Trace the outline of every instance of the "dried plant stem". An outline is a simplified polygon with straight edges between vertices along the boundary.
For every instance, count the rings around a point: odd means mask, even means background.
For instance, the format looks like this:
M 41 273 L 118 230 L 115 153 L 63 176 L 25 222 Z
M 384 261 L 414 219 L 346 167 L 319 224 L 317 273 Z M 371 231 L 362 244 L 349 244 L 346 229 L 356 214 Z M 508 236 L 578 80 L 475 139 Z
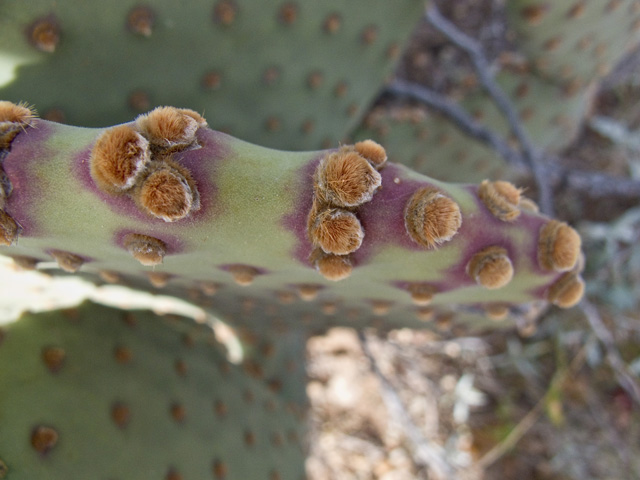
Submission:
M 527 414 L 520 421 L 503 440 L 482 456 L 478 462 L 478 466 L 485 470 L 507 453 L 512 450 L 515 446 L 535 424 L 542 413 L 550 395 L 571 375 L 578 371 L 584 363 L 586 356 L 586 350 L 584 347 L 576 354 L 568 368 L 556 373 L 545 394 Z
M 615 339 L 611 332 L 606 327 L 596 307 L 588 301 L 582 300 L 580 306 L 595 335 L 603 345 L 606 351 L 606 359 L 613 370 L 620 385 L 634 400 L 640 406 L 640 386 L 637 380 L 629 371 L 616 346 Z
M 522 167 L 527 165 L 521 153 L 511 148 L 505 140 L 495 132 L 479 124 L 460 106 L 439 93 L 425 87 L 412 83 L 400 80 L 394 80 L 387 88 L 388 93 L 398 96 L 405 96 L 413 99 L 437 111 L 445 116 L 459 129 L 473 138 L 491 147 L 508 163 L 513 166 Z M 553 155 L 547 155 L 544 161 L 540 164 L 549 185 L 556 188 L 562 187 L 586 194 L 593 198 L 614 197 L 640 198 L 640 181 L 614 177 L 596 172 L 579 171 L 568 169 L 558 164 L 559 158 Z
M 364 353 L 370 364 L 372 371 L 380 383 L 382 396 L 390 416 L 402 429 L 413 446 L 413 454 L 416 462 L 432 470 L 434 474 L 443 479 L 457 478 L 455 467 L 448 462 L 443 448 L 425 438 L 423 434 L 410 417 L 401 399 L 395 389 L 380 369 L 375 358 L 370 350 L 369 339 L 362 331 L 358 331 L 358 336 Z
M 541 165 L 542 153 L 534 147 L 533 143 L 529 137 L 516 110 L 509 99 L 496 82 L 492 73 L 490 64 L 480 44 L 457 28 L 442 16 L 433 4 L 427 11 L 426 17 L 428 21 L 454 44 L 465 51 L 471 58 L 481 84 L 507 120 L 511 130 L 520 145 L 524 162 L 533 175 L 538 189 L 539 196 L 538 200 L 542 212 L 553 216 L 553 200 L 551 188 L 546 179 L 545 172 Z

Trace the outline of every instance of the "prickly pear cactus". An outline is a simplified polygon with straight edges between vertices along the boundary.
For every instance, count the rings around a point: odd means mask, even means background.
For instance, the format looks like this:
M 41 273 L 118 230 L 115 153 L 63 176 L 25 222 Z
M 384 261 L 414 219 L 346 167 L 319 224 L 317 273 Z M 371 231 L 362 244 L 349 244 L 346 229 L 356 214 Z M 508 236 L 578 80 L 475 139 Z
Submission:
M 265 383 L 266 387 L 274 393 L 286 399 L 290 408 L 297 413 L 302 414 L 307 411 L 308 401 L 306 393 L 307 376 L 306 369 L 306 343 L 312 330 L 303 325 L 297 328 L 285 328 L 282 322 L 272 322 L 265 315 L 266 325 L 262 328 L 255 322 L 252 328 L 242 328 L 239 332 L 244 350 L 244 359 L 242 365 L 247 374 Z M 259 312 L 254 312 L 253 317 L 261 316 Z
M 537 147 L 551 151 L 560 151 L 575 139 L 585 118 L 589 115 L 596 91 L 595 82 L 608 73 L 621 57 L 640 40 L 640 8 L 636 0 L 614 0 L 605 2 L 517 0 L 506 2 L 507 24 L 512 31 L 516 51 L 498 58 L 494 63 L 496 82 L 510 99 L 524 126 Z M 352 132 L 352 140 L 371 138 L 386 145 L 391 158 L 408 165 L 424 174 L 451 181 L 478 182 L 485 178 L 510 178 L 517 175 L 494 151 L 472 140 L 437 115 L 412 112 L 403 109 L 380 107 L 370 113 L 359 128 Z M 459 103 L 476 121 L 508 139 L 511 133 L 508 125 L 490 97 L 480 87 L 466 88 Z
M 282 396 L 274 394 L 265 386 L 228 361 L 209 328 L 179 317 L 161 318 L 147 312 L 118 310 L 86 303 L 76 309 L 28 315 L 0 330 L 0 426 L 0 477 L 9 480 L 56 478 L 187 479 L 304 479 L 304 423 Z
M 550 80 L 575 90 L 608 73 L 611 69 L 640 39 L 640 4 L 635 0 L 610 0 L 595 2 L 580 0 L 547 1 L 529 0 L 516 0 L 506 2 L 508 24 L 515 33 L 519 48 L 529 59 L 535 71 Z
M 185 5 L 168 0 L 135 3 L 128 0 L 114 0 L 107 11 L 101 1 L 35 0 L 27 3 L 13 0 L 3 2 L 0 17 L 0 35 L 7 75 L 0 79 L 0 98 L 17 102 L 27 100 L 36 104 L 45 117 L 76 125 L 101 127 L 127 121 L 134 115 L 160 105 L 179 104 L 207 114 L 212 126 L 246 140 L 280 149 L 315 149 L 334 145 L 356 125 L 394 65 L 400 51 L 424 9 L 424 0 L 314 1 L 265 2 L 261 0 L 194 0 Z
M 213 309 L 246 326 L 264 321 L 257 311 L 291 326 L 330 326 L 318 305 L 335 305 L 348 313 L 337 320 L 355 325 L 370 325 L 372 316 L 388 328 L 419 325 L 431 309 L 455 305 L 470 311 L 546 300 L 569 307 L 582 295 L 580 238 L 571 227 L 538 214 L 534 204 L 509 182 L 483 182 L 479 185 L 446 184 L 386 161 L 386 150 L 370 140 L 328 151 L 293 153 L 260 148 L 205 127 L 205 120 L 193 111 L 171 108 L 157 109 L 131 123 L 104 130 L 82 129 L 34 119 L 28 109 L 5 103 L 5 138 L 14 137 L 4 153 L 5 197 L 2 214 L 3 253 L 31 266 L 55 260 L 60 269 L 137 285 L 150 285 L 184 297 L 192 290 L 220 294 L 211 300 Z M 308 301 L 286 305 L 280 300 L 294 293 Z

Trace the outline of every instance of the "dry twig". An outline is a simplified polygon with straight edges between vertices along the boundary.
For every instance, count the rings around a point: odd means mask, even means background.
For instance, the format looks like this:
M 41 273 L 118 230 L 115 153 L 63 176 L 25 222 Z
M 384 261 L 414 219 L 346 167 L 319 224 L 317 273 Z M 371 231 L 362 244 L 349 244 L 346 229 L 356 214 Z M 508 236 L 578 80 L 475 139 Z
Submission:
M 387 88 L 388 93 L 398 96 L 406 96 L 420 102 L 444 115 L 459 129 L 473 138 L 493 148 L 510 165 L 522 167 L 526 165 L 521 153 L 511 148 L 505 140 L 495 132 L 479 124 L 461 107 L 457 103 L 430 89 L 419 85 L 401 80 L 394 80 Z M 544 162 L 540 164 L 549 185 L 556 188 L 562 187 L 586 194 L 594 198 L 618 196 L 630 198 L 640 198 L 640 181 L 614 177 L 596 172 L 579 171 L 568 169 L 559 165 L 559 158 L 553 155 L 547 155 Z
M 603 345 L 606 351 L 606 359 L 613 370 L 620 385 L 634 400 L 640 406 L 640 386 L 633 374 L 630 373 L 617 348 L 615 342 L 615 338 L 605 325 L 596 307 L 586 300 L 582 300 L 580 306 L 594 333 L 598 339 Z
M 457 478 L 455 467 L 448 462 L 444 450 L 441 446 L 427 440 L 411 419 L 399 395 L 389 381 L 381 371 L 370 349 L 368 337 L 361 331 L 357 331 L 363 352 L 371 366 L 371 370 L 380 382 L 382 396 L 390 416 L 394 421 L 400 425 L 414 448 L 413 454 L 416 462 L 431 469 L 437 476 L 444 479 Z
M 496 445 L 479 459 L 478 465 L 485 470 L 507 453 L 512 450 L 515 446 L 535 424 L 542 413 L 550 395 L 571 375 L 578 371 L 583 364 L 586 356 L 586 349 L 583 347 L 576 355 L 566 369 L 557 373 L 552 380 L 545 394 L 540 398 L 536 404 L 522 419 L 501 442 Z
M 488 61 L 480 44 L 457 28 L 442 16 L 433 4 L 427 11 L 427 20 L 457 46 L 465 51 L 470 56 L 481 84 L 507 120 L 511 130 L 520 145 L 524 162 L 533 175 L 538 189 L 540 209 L 546 214 L 553 215 L 553 201 L 551 188 L 547 182 L 544 171 L 540 164 L 542 153 L 535 148 L 517 113 L 510 100 L 495 81 Z

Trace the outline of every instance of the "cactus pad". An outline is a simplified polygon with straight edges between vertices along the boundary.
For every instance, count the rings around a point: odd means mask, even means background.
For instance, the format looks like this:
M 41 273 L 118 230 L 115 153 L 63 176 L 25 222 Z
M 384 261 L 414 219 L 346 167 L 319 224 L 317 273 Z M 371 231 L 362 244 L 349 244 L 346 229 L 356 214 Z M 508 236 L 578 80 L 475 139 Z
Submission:
M 87 303 L 76 309 L 23 316 L 20 320 L 3 328 L 0 347 L 0 364 L 7 366 L 0 373 L 0 463 L 5 469 L 3 478 L 10 480 L 57 478 L 201 479 L 301 479 L 304 473 L 303 422 L 280 397 L 227 361 L 210 328 L 179 317 L 160 318 L 148 312 L 122 311 Z
M 27 99 L 37 104 L 44 117 L 84 126 L 105 126 L 127 121 L 134 115 L 160 105 L 180 104 L 208 114 L 211 125 L 245 140 L 282 149 L 316 149 L 339 142 L 347 130 L 356 125 L 387 75 L 391 73 L 399 52 L 417 22 L 424 7 L 423 0 L 404 0 L 394 3 L 383 0 L 266 2 L 259 0 L 194 0 L 185 5 L 166 0 L 136 3 L 129 0 L 114 0 L 107 11 L 101 1 L 33 0 L 28 3 L 12 0 L 3 3 L 0 19 L 0 41 L 8 75 L 0 80 L 0 97 L 17 102 Z
M 534 69 L 548 79 L 571 89 L 579 88 L 586 85 L 596 78 L 605 76 L 616 64 L 618 60 L 640 40 L 640 6 L 636 0 L 610 0 L 595 2 L 580 0 L 542 1 L 536 0 L 514 0 L 506 3 L 509 25 L 516 32 L 518 47 L 531 61 Z
M 92 172 L 96 149 L 107 130 L 82 129 L 33 119 L 4 152 L 2 166 L 11 187 L 3 212 L 4 254 L 48 268 L 47 260 L 56 260 L 60 269 L 96 277 L 116 273 L 119 280 L 134 286 L 152 286 L 183 297 L 194 296 L 234 322 L 253 322 L 251 312 L 243 315 L 244 301 L 293 327 L 303 318 L 308 326 L 329 326 L 317 303 L 339 305 L 351 314 L 351 324 L 370 324 L 372 316 L 387 327 L 418 326 L 425 306 L 423 291 L 431 295 L 430 307 L 448 308 L 451 304 L 476 313 L 495 303 L 519 304 L 549 299 L 552 286 L 564 272 L 571 271 L 577 291 L 581 291 L 579 241 L 562 229 L 545 227 L 551 220 L 532 210 L 516 188 L 502 182 L 492 184 L 493 197 L 482 194 L 490 185 L 447 184 L 418 174 L 402 166 L 382 162 L 384 148 L 372 142 L 326 151 L 293 153 L 264 149 L 199 125 L 192 143 L 177 148 L 159 142 L 139 128 L 139 122 L 124 125 L 149 139 L 150 159 L 132 188 L 123 192 L 105 191 Z M 193 179 L 186 182 L 160 181 L 153 208 L 181 206 L 185 190 L 198 197 L 198 206 L 179 218 L 161 218 L 149 211 L 140 193 L 153 175 L 166 167 Z M 482 280 L 497 263 L 476 256 L 487 249 L 501 249 L 500 262 L 514 269 L 508 280 L 488 283 Z M 571 243 L 560 268 L 545 257 L 566 240 Z M 354 227 L 360 240 L 345 250 L 332 251 L 325 240 L 334 245 L 350 245 Z M 279 297 L 293 294 L 310 301 L 283 305 Z M 496 202 L 511 202 L 512 213 L 506 216 L 495 210 Z M 328 210 L 350 220 L 345 224 L 333 217 L 317 215 Z M 323 241 L 315 237 L 318 221 L 323 227 Z M 206 297 L 212 288 L 220 293 L 215 298 Z

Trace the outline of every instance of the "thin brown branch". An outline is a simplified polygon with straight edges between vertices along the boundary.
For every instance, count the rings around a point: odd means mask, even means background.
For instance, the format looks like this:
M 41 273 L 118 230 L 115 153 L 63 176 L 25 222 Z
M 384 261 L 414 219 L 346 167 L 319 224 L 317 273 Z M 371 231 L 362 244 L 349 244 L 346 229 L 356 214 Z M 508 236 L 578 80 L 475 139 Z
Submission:
M 492 73 L 490 64 L 481 46 L 478 42 L 461 31 L 441 15 L 436 6 L 432 5 L 427 11 L 427 20 L 453 43 L 464 51 L 470 56 L 481 84 L 507 120 L 511 130 L 520 145 L 524 162 L 533 175 L 538 189 L 540 207 L 542 212 L 553 215 L 553 201 L 551 188 L 547 181 L 546 176 L 541 164 L 542 154 L 534 145 L 524 127 L 519 115 L 508 97 L 496 82 Z
M 398 96 L 405 96 L 417 101 L 442 114 L 446 117 L 459 129 L 473 138 L 495 149 L 498 154 L 510 165 L 522 167 L 526 165 L 521 153 L 511 148 L 503 138 L 495 132 L 479 124 L 462 108 L 456 103 L 437 92 L 419 85 L 400 80 L 395 80 L 387 88 L 388 93 Z M 611 176 L 597 172 L 571 170 L 559 165 L 559 157 L 550 154 L 540 163 L 549 185 L 555 188 L 565 187 L 595 198 L 613 197 L 620 196 L 631 198 L 640 198 L 640 181 L 633 180 Z
M 606 353 L 606 358 L 614 373 L 620 385 L 634 400 L 640 406 L 640 386 L 635 376 L 630 373 L 627 366 L 623 360 L 617 347 L 614 336 L 606 327 L 596 307 L 588 301 L 582 300 L 580 306 L 594 333 L 605 349 Z

